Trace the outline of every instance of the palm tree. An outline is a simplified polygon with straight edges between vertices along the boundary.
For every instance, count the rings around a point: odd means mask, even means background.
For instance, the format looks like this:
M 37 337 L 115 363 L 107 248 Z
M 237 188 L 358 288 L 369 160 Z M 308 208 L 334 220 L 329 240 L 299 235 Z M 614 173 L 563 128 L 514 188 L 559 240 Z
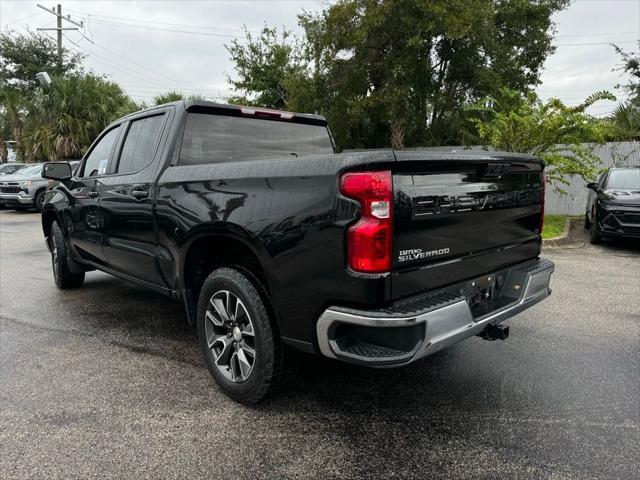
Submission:
M 27 104 L 24 130 L 21 140 L 26 157 L 32 160 L 70 158 L 79 158 L 87 149 L 95 138 L 107 125 L 120 116 L 138 109 L 137 105 L 129 98 L 117 84 L 93 75 L 54 77 L 50 86 L 38 91 Z
M 629 102 L 625 104 L 619 104 L 613 113 L 612 119 L 616 129 L 618 137 L 623 140 L 640 140 L 640 108 L 632 102 Z

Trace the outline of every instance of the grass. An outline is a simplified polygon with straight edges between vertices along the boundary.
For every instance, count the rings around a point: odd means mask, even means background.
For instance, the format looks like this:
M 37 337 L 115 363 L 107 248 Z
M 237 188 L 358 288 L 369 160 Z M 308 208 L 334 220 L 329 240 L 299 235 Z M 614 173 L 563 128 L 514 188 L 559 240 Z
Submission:
M 566 216 L 560 215 L 546 215 L 544 219 L 544 225 L 542 234 L 542 238 L 545 239 L 556 237 L 562 234 L 564 230 Z

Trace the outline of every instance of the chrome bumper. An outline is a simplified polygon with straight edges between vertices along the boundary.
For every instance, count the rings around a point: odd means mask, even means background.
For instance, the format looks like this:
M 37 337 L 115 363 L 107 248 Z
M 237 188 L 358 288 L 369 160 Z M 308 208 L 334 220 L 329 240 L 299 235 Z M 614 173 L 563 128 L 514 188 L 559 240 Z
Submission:
M 25 193 L 26 196 L 19 194 L 0 193 L 0 204 L 22 204 L 26 205 L 29 204 L 33 204 L 34 198 L 30 194 Z
M 426 306 L 418 312 L 398 313 L 386 308 L 384 313 L 377 311 L 365 311 L 333 307 L 326 309 L 319 318 L 316 328 L 319 348 L 325 356 L 352 362 L 372 365 L 389 366 L 407 364 L 481 332 L 489 325 L 503 322 L 547 297 L 551 292 L 549 287 L 550 277 L 554 270 L 554 265 L 551 261 L 540 258 L 490 275 L 506 274 L 505 288 L 512 288 L 504 298 L 505 304 L 483 315 L 475 317 L 466 297 L 441 291 L 425 298 Z M 411 344 L 411 337 L 416 336 L 414 347 L 401 349 L 387 348 L 364 341 L 362 345 L 346 348 L 336 336 L 339 325 L 346 325 L 365 332 L 365 337 L 368 329 L 384 329 L 393 334 L 398 329 L 406 329 Z M 467 282 L 448 288 L 448 292 L 454 292 Z M 370 331 L 374 337 L 377 333 L 386 334 L 381 330 L 374 332 Z M 520 296 L 513 296 L 517 290 Z

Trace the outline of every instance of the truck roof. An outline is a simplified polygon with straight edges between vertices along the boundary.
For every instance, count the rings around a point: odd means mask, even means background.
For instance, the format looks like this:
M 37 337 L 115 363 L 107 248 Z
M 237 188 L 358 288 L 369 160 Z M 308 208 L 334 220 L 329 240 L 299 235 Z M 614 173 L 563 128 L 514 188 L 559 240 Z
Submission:
M 154 106 L 133 113 L 127 116 L 140 114 L 140 112 L 151 111 L 169 106 L 174 106 L 177 108 L 181 108 L 188 112 L 220 114 L 224 115 L 254 117 L 268 120 L 285 121 L 296 123 L 303 123 L 321 126 L 327 126 L 327 120 L 323 115 L 293 112 L 257 107 L 226 104 L 203 100 L 181 100 L 173 102 Z

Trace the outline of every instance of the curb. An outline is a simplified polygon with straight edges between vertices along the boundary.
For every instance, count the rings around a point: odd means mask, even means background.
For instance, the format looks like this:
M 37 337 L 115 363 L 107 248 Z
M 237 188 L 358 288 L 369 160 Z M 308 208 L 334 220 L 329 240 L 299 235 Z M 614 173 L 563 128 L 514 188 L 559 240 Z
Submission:
M 542 244 L 543 247 L 571 247 L 569 246 L 577 247 L 585 245 L 581 238 L 577 238 L 576 231 L 581 231 L 584 227 L 584 220 L 581 218 L 576 218 L 566 217 L 564 228 L 562 234 L 556 237 L 547 239 L 543 239 Z

